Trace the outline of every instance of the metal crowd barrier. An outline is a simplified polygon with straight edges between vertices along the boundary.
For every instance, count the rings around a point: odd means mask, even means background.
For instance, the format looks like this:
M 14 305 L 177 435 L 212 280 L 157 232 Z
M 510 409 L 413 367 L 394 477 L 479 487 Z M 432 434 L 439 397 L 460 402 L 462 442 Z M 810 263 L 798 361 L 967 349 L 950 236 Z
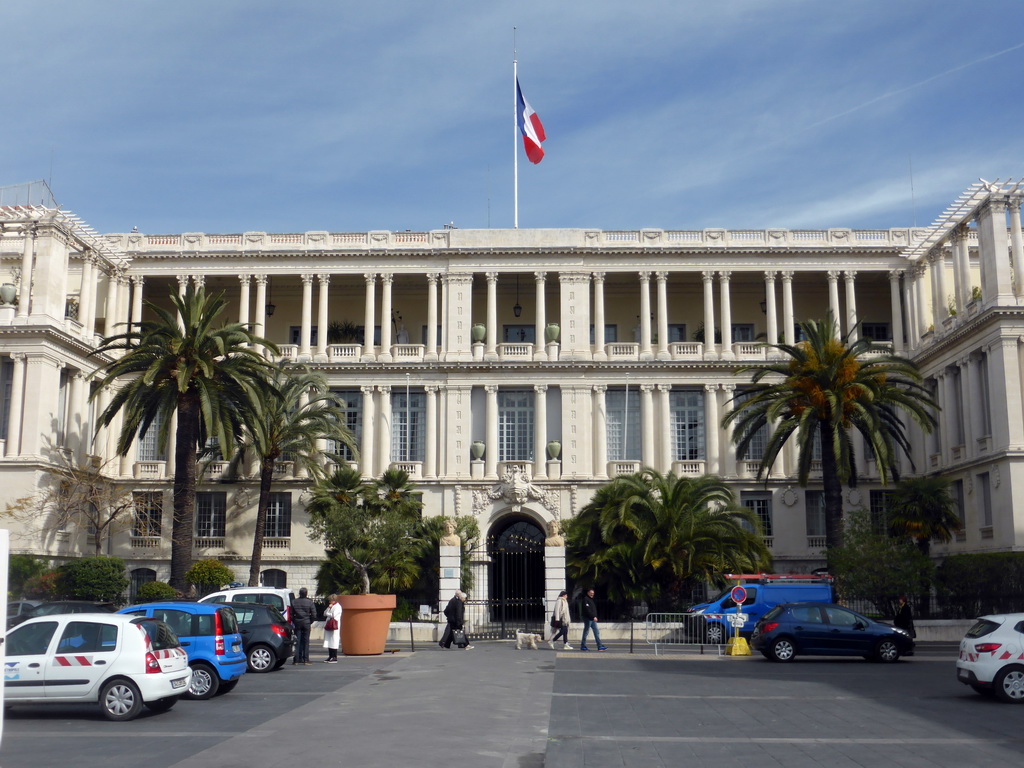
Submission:
M 728 638 L 722 637 L 720 642 L 709 642 L 708 631 L 708 620 L 728 621 L 724 615 L 714 614 L 676 613 L 648 613 L 645 623 L 645 641 L 654 647 L 657 656 L 661 647 L 685 647 L 699 648 L 702 654 L 705 647 L 717 649 L 720 656 Z

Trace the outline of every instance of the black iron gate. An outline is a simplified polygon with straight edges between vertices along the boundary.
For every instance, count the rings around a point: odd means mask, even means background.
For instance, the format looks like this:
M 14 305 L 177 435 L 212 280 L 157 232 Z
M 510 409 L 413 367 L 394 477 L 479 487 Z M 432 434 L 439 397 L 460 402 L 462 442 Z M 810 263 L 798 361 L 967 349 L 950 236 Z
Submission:
M 520 518 L 509 522 L 503 530 L 488 537 L 484 551 L 477 553 L 484 562 L 478 573 L 476 589 L 481 589 L 481 575 L 486 579 L 486 593 L 467 601 L 467 616 L 471 636 L 492 639 L 514 639 L 516 631 L 542 632 L 545 616 L 544 591 L 544 532 L 530 520 Z

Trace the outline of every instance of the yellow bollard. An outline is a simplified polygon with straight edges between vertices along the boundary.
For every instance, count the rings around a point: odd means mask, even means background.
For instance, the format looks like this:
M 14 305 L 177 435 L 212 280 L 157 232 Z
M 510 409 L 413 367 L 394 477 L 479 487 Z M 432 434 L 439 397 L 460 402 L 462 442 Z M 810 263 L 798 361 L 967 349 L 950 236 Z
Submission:
M 741 636 L 736 636 L 728 639 L 726 655 L 733 656 L 751 656 L 752 652 L 746 639 Z

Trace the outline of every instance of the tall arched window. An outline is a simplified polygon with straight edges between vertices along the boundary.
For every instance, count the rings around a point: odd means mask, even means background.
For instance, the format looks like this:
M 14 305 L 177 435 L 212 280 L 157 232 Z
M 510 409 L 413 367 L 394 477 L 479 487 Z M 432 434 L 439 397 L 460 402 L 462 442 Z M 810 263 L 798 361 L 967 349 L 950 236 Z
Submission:
M 287 573 L 279 569 L 267 569 L 261 573 L 262 584 L 266 587 L 283 588 L 287 588 Z
M 139 587 L 143 584 L 150 582 L 156 581 L 156 571 L 150 568 L 138 568 L 131 571 L 130 576 L 131 581 L 130 586 L 130 598 L 131 602 L 135 602 Z

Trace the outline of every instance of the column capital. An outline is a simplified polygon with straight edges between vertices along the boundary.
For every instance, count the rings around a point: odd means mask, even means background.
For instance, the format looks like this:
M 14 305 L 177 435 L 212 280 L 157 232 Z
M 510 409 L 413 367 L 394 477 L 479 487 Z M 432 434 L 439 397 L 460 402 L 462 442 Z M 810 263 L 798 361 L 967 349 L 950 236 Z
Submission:
M 142 287 L 145 282 L 145 277 L 142 275 L 132 275 L 128 278 L 134 286 L 138 287 Z
M 10 352 L 9 354 L 12 360 L 17 361 L 25 361 L 27 358 L 27 354 L 23 352 Z
M 599 394 L 605 394 L 609 387 L 605 384 L 596 384 L 592 386 L 592 392 Z
M 1007 200 L 1007 206 L 1011 212 L 1019 212 L 1021 208 L 1021 204 L 1022 200 L 1018 197 L 1012 197 Z
M 1007 201 L 1004 199 L 989 197 L 978 209 L 979 215 L 987 211 L 985 210 L 990 210 L 994 216 L 1005 213 L 1007 206 Z
M 447 273 L 442 276 L 443 281 L 451 285 L 460 284 L 472 284 L 473 278 L 473 273 Z
M 720 388 L 727 393 L 732 392 L 736 390 L 736 385 L 729 383 L 720 384 Z
M 728 282 L 731 277 L 731 270 L 719 270 L 718 273 L 719 277 L 722 282 Z
M 892 282 L 898 282 L 902 277 L 904 273 L 904 270 L 899 269 L 895 269 L 888 272 L 888 279 Z
M 659 282 L 666 282 L 669 275 L 669 271 L 656 271 L 655 274 L 656 280 Z
M 365 283 L 367 284 L 367 286 L 375 285 L 376 281 L 377 274 L 373 272 L 368 272 L 363 275 Z
M 255 281 L 258 285 L 266 286 L 268 282 L 268 276 L 265 274 L 257 274 L 253 276 Z
M 702 270 L 702 276 L 703 282 L 708 283 L 713 282 L 715 272 L 712 270 Z
M 639 281 L 642 283 L 646 283 L 650 281 L 651 271 L 639 271 L 638 274 Z
M 717 391 L 720 385 L 717 384 L 704 384 L 704 388 L 705 392 L 713 393 Z
M 248 285 L 253 275 L 244 273 L 238 275 L 239 280 L 242 285 Z
M 314 275 L 311 273 L 302 273 L 300 276 L 302 283 L 306 285 L 311 285 Z
M 484 388 L 485 392 L 489 395 L 497 394 L 498 390 L 498 385 L 485 385 Z
M 325 286 L 329 285 L 332 276 L 328 273 L 322 273 L 317 275 L 318 279 L 321 286 Z
M 640 384 L 639 388 L 641 392 L 651 392 L 655 389 L 655 385 L 651 384 Z
M 496 283 L 498 278 L 499 274 L 498 272 L 486 272 L 485 275 L 487 282 L 492 283 Z
M 428 384 L 423 386 L 424 391 L 428 394 L 435 394 L 440 390 L 440 386 L 436 384 Z
M 828 270 L 826 274 L 829 282 L 833 283 L 837 283 L 840 276 L 840 270 Z
M 392 385 L 378 385 L 377 390 L 383 395 L 390 395 L 392 390 Z
M 427 272 L 426 275 L 428 282 L 431 286 L 435 286 L 439 279 L 439 273 L 435 272 Z
M 605 279 L 605 272 L 592 272 L 592 278 L 595 283 L 603 283 Z
M 844 270 L 845 279 L 848 281 L 854 280 L 857 274 L 857 270 Z
M 766 270 L 764 273 L 764 277 L 766 282 L 774 282 L 778 273 L 777 271 L 773 270 Z
M 179 286 L 179 288 L 184 288 L 187 284 L 189 280 L 189 274 L 179 274 L 175 276 Z
M 779 273 L 783 281 L 783 282 L 790 283 L 792 282 L 794 275 L 794 271 L 790 270 L 784 270 Z
M 192 276 L 193 281 L 197 288 L 205 288 L 205 282 L 206 276 L 202 274 L 197 274 Z
M 672 390 L 672 384 L 659 384 L 656 385 L 659 392 L 667 393 Z
M 534 274 L 535 282 L 542 283 L 546 281 L 546 277 L 547 273 L 543 271 L 535 271 Z
M 372 385 L 361 385 L 360 388 L 361 393 L 365 396 L 369 395 L 370 397 L 374 393 L 375 387 Z
M 381 283 L 385 285 L 389 285 L 393 283 L 394 277 L 393 273 L 380 273 L 379 278 L 380 276 Z
M 548 385 L 543 384 L 539 385 L 534 385 L 533 388 L 536 394 L 541 394 L 546 393 L 548 389 Z

